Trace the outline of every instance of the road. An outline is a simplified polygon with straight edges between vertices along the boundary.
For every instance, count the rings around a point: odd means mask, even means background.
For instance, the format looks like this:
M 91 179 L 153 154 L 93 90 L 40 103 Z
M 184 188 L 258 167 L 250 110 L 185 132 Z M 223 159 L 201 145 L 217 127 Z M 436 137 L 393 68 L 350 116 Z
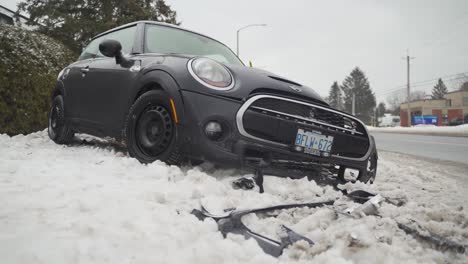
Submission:
M 429 136 L 423 135 L 402 134 L 392 133 L 385 133 L 373 132 L 372 135 L 374 135 L 378 149 L 420 156 L 429 158 L 459 162 L 468 164 L 468 137 Z

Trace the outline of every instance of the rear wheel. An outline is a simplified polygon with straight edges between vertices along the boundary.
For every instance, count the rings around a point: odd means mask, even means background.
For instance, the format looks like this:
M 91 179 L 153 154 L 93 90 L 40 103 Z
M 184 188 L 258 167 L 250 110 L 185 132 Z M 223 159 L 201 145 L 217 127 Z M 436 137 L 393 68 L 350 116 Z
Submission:
M 65 123 L 64 110 L 64 103 L 63 98 L 60 94 L 53 99 L 51 109 L 49 113 L 48 120 L 48 132 L 49 138 L 53 140 L 56 144 L 66 144 L 70 142 L 74 136 L 74 133 L 70 127 Z
M 171 165 L 179 165 L 183 159 L 179 152 L 178 141 L 177 128 L 171 111 L 170 98 L 164 91 L 149 91 L 138 98 L 132 106 L 129 112 L 126 123 L 125 133 L 124 137 L 126 141 L 129 154 L 143 163 L 150 163 L 156 160 L 160 160 Z

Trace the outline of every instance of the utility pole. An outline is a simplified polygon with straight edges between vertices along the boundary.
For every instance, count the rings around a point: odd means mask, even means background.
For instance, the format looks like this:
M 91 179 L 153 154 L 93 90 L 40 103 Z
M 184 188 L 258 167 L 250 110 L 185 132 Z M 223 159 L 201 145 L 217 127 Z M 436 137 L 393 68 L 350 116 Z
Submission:
M 407 63 L 407 113 L 408 127 L 411 127 L 411 117 L 410 100 L 410 60 L 413 59 L 414 59 L 414 57 L 410 57 L 409 54 L 408 49 L 407 51 L 407 55 L 405 59 L 406 59 Z
M 378 107 L 376 107 L 375 110 L 374 114 L 375 118 L 374 116 L 375 120 L 375 127 L 378 127 L 378 114 L 379 116 L 378 111 Z
M 352 115 L 355 116 L 355 94 L 353 91 L 352 100 Z

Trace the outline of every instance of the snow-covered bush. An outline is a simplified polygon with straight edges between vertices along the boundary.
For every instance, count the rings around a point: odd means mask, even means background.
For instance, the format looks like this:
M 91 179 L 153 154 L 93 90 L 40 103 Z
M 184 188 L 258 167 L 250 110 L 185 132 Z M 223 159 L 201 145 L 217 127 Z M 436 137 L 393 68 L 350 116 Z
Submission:
M 56 78 L 62 68 L 73 60 L 73 55 L 64 45 L 44 35 L 26 30 L 18 27 L 0 24 L 0 133 L 6 133 L 10 135 L 19 134 L 24 134 L 43 129 L 47 126 L 47 115 L 50 105 L 51 93 L 54 87 Z

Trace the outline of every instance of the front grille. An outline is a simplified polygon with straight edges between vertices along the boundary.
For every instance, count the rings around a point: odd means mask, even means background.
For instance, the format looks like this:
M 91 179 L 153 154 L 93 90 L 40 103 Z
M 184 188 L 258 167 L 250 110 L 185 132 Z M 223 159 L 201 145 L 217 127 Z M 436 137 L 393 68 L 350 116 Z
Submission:
M 270 98 L 263 98 L 254 102 L 250 107 L 266 111 L 266 109 L 270 110 L 274 110 L 279 112 L 301 117 L 309 119 L 315 119 L 326 123 L 345 128 L 345 123 L 348 128 L 352 128 L 352 121 L 343 117 L 342 115 L 332 112 L 302 104 L 299 104 L 294 102 L 281 100 Z
M 257 95 L 250 98 L 241 109 L 238 114 L 238 123 L 241 133 L 252 138 L 282 145 L 286 147 L 294 145 L 294 140 L 299 128 L 305 129 L 311 131 L 319 131 L 324 134 L 334 136 L 334 146 L 331 154 L 356 158 L 364 156 L 368 149 L 369 145 L 368 135 L 365 128 L 361 122 L 354 118 L 345 114 L 342 114 L 326 107 L 292 99 L 269 95 Z

